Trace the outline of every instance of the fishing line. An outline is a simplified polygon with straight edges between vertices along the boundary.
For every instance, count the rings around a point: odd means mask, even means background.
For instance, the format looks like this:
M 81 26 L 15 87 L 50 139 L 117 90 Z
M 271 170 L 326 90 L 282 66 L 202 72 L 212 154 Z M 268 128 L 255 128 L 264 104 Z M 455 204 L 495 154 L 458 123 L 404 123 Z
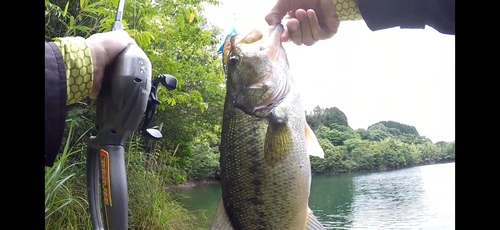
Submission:
M 236 2 L 236 0 L 231 1 L 232 0 L 227 0 L 231 2 L 232 7 L 230 8 L 232 8 L 233 16 L 232 28 L 234 31 L 234 27 L 236 26 L 236 12 L 235 8 L 236 9 L 234 5 L 234 2 Z

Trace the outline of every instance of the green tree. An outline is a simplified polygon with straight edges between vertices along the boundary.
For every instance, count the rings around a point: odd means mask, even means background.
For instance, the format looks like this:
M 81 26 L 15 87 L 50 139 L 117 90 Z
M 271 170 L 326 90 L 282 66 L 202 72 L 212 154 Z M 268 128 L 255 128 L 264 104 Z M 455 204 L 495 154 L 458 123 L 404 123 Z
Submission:
M 359 128 L 354 131 L 360 135 L 361 139 L 365 140 L 369 140 L 369 134 L 367 130 L 362 128 Z
M 311 128 L 311 129 L 315 130 L 319 127 L 323 125 L 323 120 L 322 122 L 323 116 L 323 110 L 318 106 L 316 106 L 311 113 L 306 112 L 306 120 L 309 125 Z
M 345 127 L 341 128 L 338 127 L 343 127 L 335 124 L 333 124 L 334 128 L 330 128 L 325 126 L 321 126 L 317 128 L 315 132 L 317 136 L 330 141 L 334 146 L 339 146 L 343 145 L 345 140 L 356 138 L 360 139 L 359 135 L 355 132 L 349 128 Z
M 330 162 L 330 159 L 338 159 L 341 157 L 336 155 L 335 156 L 334 150 L 335 152 L 335 148 L 333 145 L 328 139 L 323 139 L 325 138 L 318 137 L 318 142 L 322 148 L 325 154 L 324 158 L 320 158 L 315 156 L 310 156 L 311 166 L 311 171 L 315 174 L 323 173 L 327 173 L 332 171 L 332 167 L 329 165 L 327 165 L 327 158 Z
M 399 138 L 400 140 L 406 143 L 411 144 L 422 144 L 428 142 L 432 142 L 430 139 L 424 136 L 417 135 L 413 134 L 406 134 L 406 133 L 399 136 Z
M 392 136 L 387 127 L 384 125 L 380 123 L 379 124 L 373 125 L 368 128 L 368 134 L 369 140 L 376 141 L 380 141 Z
M 398 133 L 401 134 L 413 134 L 418 136 L 419 134 L 416 128 L 413 126 L 408 125 L 393 121 L 380 121 L 368 127 L 369 130 L 371 126 L 374 126 L 378 124 L 382 124 L 389 129 L 389 130 L 394 129 L 393 131 Z M 394 131 L 397 130 L 399 131 Z
M 446 162 L 455 160 L 455 142 L 448 142 L 440 141 L 442 142 L 438 142 L 434 145 L 439 149 L 439 155 L 437 161 L 442 162 Z
M 323 120 L 322 120 L 324 125 L 330 127 L 334 124 L 338 124 L 339 125 L 348 127 L 348 123 L 346 115 L 339 109 L 336 107 L 332 107 L 334 108 L 328 108 L 324 109 L 323 116 Z
M 448 142 L 445 148 L 445 155 L 442 160 L 449 161 L 455 160 L 455 141 L 451 141 L 453 142 Z
M 308 123 L 311 127 L 314 130 L 320 127 L 321 126 L 325 126 L 330 127 L 335 124 L 342 126 L 349 127 L 348 125 L 347 118 L 343 112 L 339 109 L 336 107 L 329 108 L 323 109 L 318 106 L 316 106 L 313 110 L 312 112 L 308 113 L 306 111 L 306 118 Z
M 435 144 L 427 137 L 419 135 L 416 128 L 412 126 L 393 121 L 381 121 L 369 126 L 368 129 L 361 128 L 354 130 L 347 126 L 347 119 L 343 113 L 337 108 L 327 108 L 323 109 L 317 106 L 310 113 L 306 113 L 308 123 L 313 124 L 314 130 L 319 139 L 330 142 L 327 146 L 329 153 L 325 155 L 325 159 L 311 158 L 314 173 L 331 173 L 400 168 L 415 165 L 452 161 L 455 159 L 454 146 L 454 142 L 438 142 Z M 335 157 L 331 157 L 331 153 L 336 153 Z
M 369 147 L 370 145 L 370 141 L 364 140 L 357 138 L 353 139 L 349 139 L 345 141 L 344 140 L 344 145 L 352 157 L 353 159 L 357 164 L 357 170 L 369 170 L 374 167 L 373 164 L 373 160 L 371 152 Z
M 164 162 L 164 175 L 167 175 L 177 183 L 181 183 L 188 179 L 187 171 L 194 153 L 194 149 L 202 149 L 201 145 L 207 144 L 211 147 L 217 145 L 221 119 L 223 98 L 225 90 L 221 86 L 224 82 L 224 76 L 217 50 L 221 33 L 220 29 L 207 23 L 202 14 L 202 3 L 219 4 L 213 0 L 178 0 L 174 1 L 158 0 L 153 3 L 148 0 L 138 0 L 134 1 L 126 1 L 123 17 L 124 27 L 146 53 L 152 63 L 153 69 L 153 79 L 159 74 L 170 74 L 178 78 L 178 88 L 171 92 L 161 87 L 158 93 L 158 99 L 162 102 L 159 106 L 153 124 L 161 127 L 164 138 L 158 143 L 154 145 L 159 154 L 153 155 L 155 161 Z M 86 37 L 94 33 L 110 30 L 111 25 L 114 20 L 118 0 L 84 0 L 77 2 L 57 0 L 50 1 L 46 0 L 46 38 L 52 38 L 56 36 L 82 36 Z M 85 114 L 88 121 L 92 121 L 96 111 L 92 108 Z M 151 145 L 148 141 L 144 141 L 141 145 L 145 151 L 152 151 L 146 147 Z
M 425 163 L 434 163 L 438 161 L 439 160 L 440 150 L 438 147 L 430 142 L 426 142 L 426 143 L 418 145 L 421 155 L 422 162 Z

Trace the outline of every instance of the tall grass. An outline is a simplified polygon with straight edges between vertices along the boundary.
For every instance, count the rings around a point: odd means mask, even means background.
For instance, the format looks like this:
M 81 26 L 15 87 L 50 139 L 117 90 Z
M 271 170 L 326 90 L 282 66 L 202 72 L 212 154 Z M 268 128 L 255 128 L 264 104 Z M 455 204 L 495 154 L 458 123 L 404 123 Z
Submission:
M 82 195 L 81 186 L 86 184 L 84 182 L 76 178 L 83 178 L 77 175 L 83 173 L 77 166 L 83 164 L 83 162 L 71 162 L 70 157 L 78 154 L 82 154 L 82 149 L 75 149 L 70 146 L 73 133 L 73 127 L 74 123 L 71 119 L 69 122 L 69 130 L 63 150 L 52 168 L 45 167 L 45 229 L 81 229 L 90 222 L 89 216 L 85 215 L 88 205 L 85 195 L 85 188 Z
M 69 129 L 63 149 L 53 167 L 45 169 L 45 230 L 71 230 L 92 229 L 87 199 L 85 177 L 85 149 L 83 143 L 87 142 L 87 131 L 72 142 L 74 131 L 74 122 L 69 120 Z M 132 155 L 129 159 L 136 162 L 128 162 L 127 172 L 129 193 L 129 205 L 130 215 L 129 224 L 131 229 L 138 230 L 197 230 L 199 221 L 194 213 L 190 213 L 177 201 L 175 196 L 166 190 L 165 180 L 160 177 L 161 172 L 146 170 L 142 167 L 136 167 L 146 161 L 148 153 L 135 151 L 139 148 L 130 148 L 126 154 Z
M 129 191 L 130 199 L 129 206 L 131 214 L 129 222 L 132 229 L 150 230 L 183 229 L 195 230 L 199 228 L 197 217 L 193 213 L 189 213 L 185 208 L 176 201 L 176 196 L 165 190 L 166 186 L 159 176 L 149 172 L 132 170 L 129 182 Z

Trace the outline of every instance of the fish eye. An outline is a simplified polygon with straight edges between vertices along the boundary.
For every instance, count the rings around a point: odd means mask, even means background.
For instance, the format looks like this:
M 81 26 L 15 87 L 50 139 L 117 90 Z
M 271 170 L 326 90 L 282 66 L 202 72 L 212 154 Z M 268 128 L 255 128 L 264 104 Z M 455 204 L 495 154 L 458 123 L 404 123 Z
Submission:
M 228 64 L 233 66 L 237 64 L 239 61 L 239 57 L 235 56 L 231 56 L 229 59 Z

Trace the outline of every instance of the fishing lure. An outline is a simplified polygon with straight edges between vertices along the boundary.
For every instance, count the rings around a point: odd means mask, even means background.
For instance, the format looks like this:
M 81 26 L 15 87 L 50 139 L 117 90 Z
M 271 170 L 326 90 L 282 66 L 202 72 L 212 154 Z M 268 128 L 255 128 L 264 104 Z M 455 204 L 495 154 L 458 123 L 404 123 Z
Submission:
M 222 54 L 222 61 L 224 69 L 225 72 L 226 70 L 226 65 L 229 58 L 229 52 L 231 47 L 230 38 L 234 35 L 236 34 L 236 30 L 233 28 L 231 32 L 227 35 L 223 43 L 219 49 L 217 53 Z

